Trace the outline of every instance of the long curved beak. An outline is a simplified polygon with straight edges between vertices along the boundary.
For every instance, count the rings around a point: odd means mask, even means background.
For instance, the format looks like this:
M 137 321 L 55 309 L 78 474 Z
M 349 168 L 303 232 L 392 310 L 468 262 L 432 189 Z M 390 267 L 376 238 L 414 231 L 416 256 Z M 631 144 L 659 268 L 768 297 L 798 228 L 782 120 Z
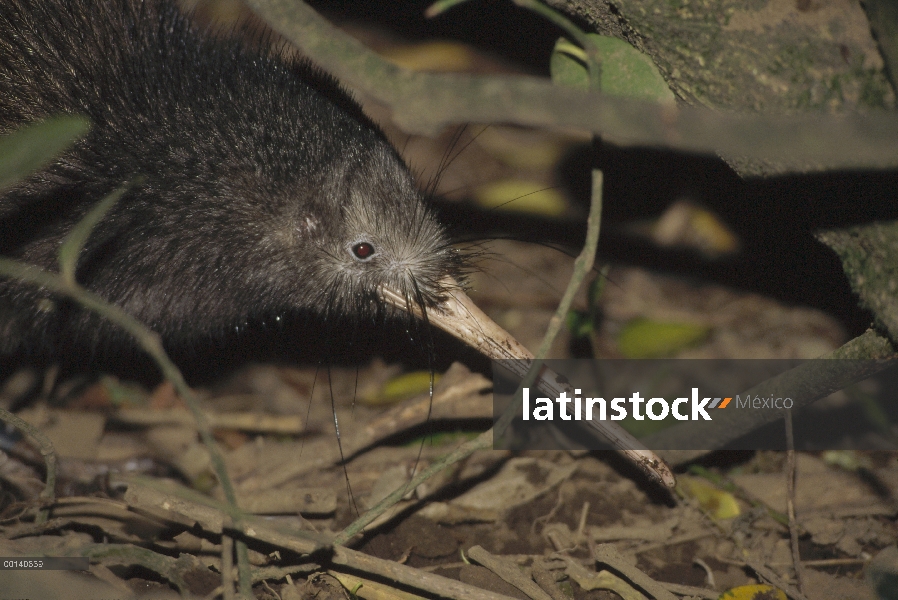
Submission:
M 477 307 L 469 297 L 451 277 L 442 282 L 449 291 L 447 300 L 426 313 L 428 322 L 462 340 L 489 358 L 502 360 L 513 359 L 508 365 L 519 378 L 524 378 L 534 358 L 533 354 Z M 675 477 L 664 461 L 616 423 L 609 421 L 593 420 L 586 422 L 607 438 L 612 445 L 653 479 L 670 489 L 676 485 Z M 570 385 L 559 383 L 559 376 L 544 366 L 534 385 L 551 397 L 557 397 L 565 391 L 573 398 L 574 392 Z M 382 288 L 381 295 L 386 302 L 418 317 L 423 318 L 420 307 L 407 303 L 405 297 L 393 290 Z

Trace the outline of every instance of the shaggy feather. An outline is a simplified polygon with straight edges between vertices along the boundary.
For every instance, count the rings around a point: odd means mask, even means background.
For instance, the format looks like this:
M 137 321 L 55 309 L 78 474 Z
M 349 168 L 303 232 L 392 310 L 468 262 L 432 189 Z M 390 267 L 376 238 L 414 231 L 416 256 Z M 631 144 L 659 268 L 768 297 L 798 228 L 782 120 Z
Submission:
M 405 165 L 382 134 L 335 81 L 305 62 L 284 59 L 263 42 L 248 46 L 233 36 L 217 36 L 197 28 L 168 0 L 6 0 L 0 4 L 0 132 L 59 113 L 82 113 L 93 121 L 90 134 L 56 162 L 0 196 L 0 253 L 54 270 L 59 243 L 91 206 L 123 183 L 142 176 L 95 229 L 78 260 L 77 279 L 82 285 L 115 303 L 160 333 L 168 344 L 190 344 L 193 339 L 213 337 L 268 316 L 307 310 L 328 319 L 365 317 L 382 308 L 376 293 L 385 285 L 430 308 L 446 293 L 439 282 L 446 274 L 457 275 L 462 261 L 418 191 Z M 93 348 L 121 340 L 103 319 L 62 301 L 47 311 L 46 293 L 8 280 L 0 280 L 0 352 L 51 352 L 72 345 Z M 368 244 L 373 252 L 357 257 L 358 244 Z

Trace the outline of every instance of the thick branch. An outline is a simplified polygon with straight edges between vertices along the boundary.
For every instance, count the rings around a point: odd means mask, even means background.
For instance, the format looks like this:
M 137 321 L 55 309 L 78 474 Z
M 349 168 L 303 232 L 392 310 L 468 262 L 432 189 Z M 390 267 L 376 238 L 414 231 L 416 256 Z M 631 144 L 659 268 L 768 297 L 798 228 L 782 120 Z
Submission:
M 862 115 L 805 114 L 773 116 L 727 113 L 695 108 L 677 108 L 553 86 L 550 82 L 534 78 L 412 73 L 384 61 L 356 40 L 339 31 L 303 3 L 293 0 L 248 0 L 260 16 L 310 58 L 341 81 L 391 106 L 396 122 L 409 132 L 432 133 L 447 125 L 464 122 L 504 122 L 524 125 L 572 128 L 592 132 L 615 144 L 666 147 L 695 153 L 717 153 L 779 163 L 779 167 L 802 171 L 825 168 L 882 168 L 898 166 L 898 115 L 881 111 Z
M 768 398 L 772 395 L 793 398 L 795 410 L 886 369 L 894 367 L 898 354 L 889 340 L 871 329 L 820 359 L 807 361 L 792 369 L 759 384 L 739 396 Z M 785 411 L 773 410 L 743 411 L 726 412 L 710 421 L 689 421 L 664 430 L 641 440 L 649 448 L 657 449 L 663 458 L 672 463 L 684 463 L 721 448 L 764 425 L 783 418 Z M 667 448 L 687 448 L 690 443 L 702 446 L 697 450 L 661 450 Z

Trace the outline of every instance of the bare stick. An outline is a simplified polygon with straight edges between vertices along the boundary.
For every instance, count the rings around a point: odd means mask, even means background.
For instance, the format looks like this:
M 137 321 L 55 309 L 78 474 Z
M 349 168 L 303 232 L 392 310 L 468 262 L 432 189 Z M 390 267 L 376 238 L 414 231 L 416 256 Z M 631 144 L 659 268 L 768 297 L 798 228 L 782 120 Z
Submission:
M 428 467 L 419 472 L 406 484 L 399 487 L 354 521 L 336 536 L 333 541 L 334 545 L 343 545 L 397 502 L 411 490 L 416 487 L 444 469 L 466 458 L 478 450 L 491 448 L 493 441 L 493 429 L 490 429 L 477 437 L 461 445 L 453 451 L 437 460 Z
M 468 549 L 468 556 L 482 565 L 510 584 L 517 588 L 533 600 L 552 600 L 548 593 L 544 591 L 524 572 L 513 562 L 503 557 L 493 555 L 480 546 L 476 545 Z
M 660 583 L 655 581 L 642 571 L 633 566 L 616 551 L 613 546 L 606 544 L 595 546 L 593 554 L 597 562 L 607 565 L 625 577 L 631 582 L 645 591 L 657 600 L 676 600 L 675 596 Z
M 798 529 L 796 521 L 795 506 L 796 460 L 794 445 L 794 436 L 792 414 L 792 410 L 787 410 L 785 416 L 785 430 L 787 445 L 786 455 L 787 459 L 787 502 L 788 526 L 790 535 L 791 549 L 796 577 L 796 585 L 799 591 L 803 593 L 803 577 L 798 537 Z
M 234 548 L 233 539 L 231 536 L 223 534 L 221 540 L 222 592 L 223 600 L 234 600 L 233 571 L 233 556 Z

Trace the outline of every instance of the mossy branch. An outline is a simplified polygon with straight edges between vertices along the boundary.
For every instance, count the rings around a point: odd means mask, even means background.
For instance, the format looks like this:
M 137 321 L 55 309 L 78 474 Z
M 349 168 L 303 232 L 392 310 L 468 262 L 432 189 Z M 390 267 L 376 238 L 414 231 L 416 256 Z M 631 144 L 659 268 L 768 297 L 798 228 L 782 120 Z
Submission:
M 721 154 L 779 163 L 783 169 L 802 170 L 848 168 L 884 168 L 898 166 L 898 114 L 884 111 L 863 114 L 827 114 L 820 112 L 785 115 L 767 115 L 726 112 L 653 103 L 566 88 L 533 77 L 419 73 L 401 69 L 378 56 L 355 39 L 340 31 L 299 0 L 249 0 L 249 5 L 276 31 L 288 39 L 313 61 L 340 80 L 392 107 L 395 121 L 409 133 L 433 133 L 450 124 L 471 122 L 488 123 L 512 123 L 529 126 L 571 128 L 588 131 L 618 145 L 661 147 L 696 153 Z

